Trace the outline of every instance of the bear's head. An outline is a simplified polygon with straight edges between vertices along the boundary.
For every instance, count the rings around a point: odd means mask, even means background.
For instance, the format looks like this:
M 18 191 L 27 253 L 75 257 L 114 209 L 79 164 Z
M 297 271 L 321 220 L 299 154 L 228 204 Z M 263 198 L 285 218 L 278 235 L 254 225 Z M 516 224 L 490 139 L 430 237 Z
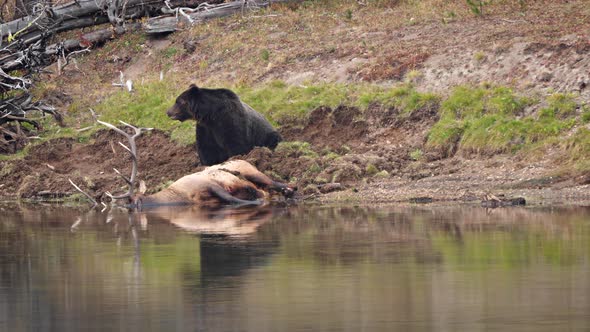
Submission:
M 196 118 L 195 102 L 198 98 L 199 93 L 199 89 L 195 84 L 191 84 L 187 90 L 177 97 L 175 103 L 166 113 L 168 117 L 174 120 L 183 121 L 191 119 L 195 120 Z

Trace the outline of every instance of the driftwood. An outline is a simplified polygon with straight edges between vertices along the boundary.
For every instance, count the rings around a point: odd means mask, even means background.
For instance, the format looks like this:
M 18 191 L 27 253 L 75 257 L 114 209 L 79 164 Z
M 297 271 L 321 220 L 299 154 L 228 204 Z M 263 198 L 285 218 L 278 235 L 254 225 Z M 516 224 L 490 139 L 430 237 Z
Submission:
M 88 47 L 95 43 L 104 41 L 110 38 L 114 35 L 114 29 L 103 29 L 83 35 L 80 38 L 67 40 L 62 42 L 50 45 L 42 45 L 44 44 L 30 46 L 6 55 L 0 59 L 0 68 L 5 72 L 7 72 L 31 66 L 30 61 L 35 59 L 39 62 L 46 62 L 51 63 L 53 59 L 47 59 L 47 57 L 58 54 L 61 50 L 65 52 L 74 50 L 77 48 Z
M 53 7 L 47 7 L 28 16 L 0 25 L 0 35 L 6 38 L 10 35 L 18 37 L 20 35 L 26 36 L 31 33 L 50 30 L 56 25 L 61 26 L 64 22 L 71 21 L 70 24 L 76 28 L 73 22 L 88 16 L 107 16 L 112 22 L 118 20 L 113 16 L 119 13 L 121 19 L 142 17 L 142 11 L 158 9 L 162 6 L 162 0 L 129 0 L 125 1 L 109 0 L 78 0 L 66 4 Z
M 503 194 L 496 196 L 492 194 L 485 194 L 481 202 L 481 206 L 487 208 L 494 208 L 512 206 L 522 206 L 526 205 L 526 199 L 522 197 L 518 197 L 510 198 L 504 196 Z
M 52 29 L 56 32 L 69 30 L 97 24 L 90 24 L 92 19 L 100 21 L 106 19 L 115 25 L 123 25 L 126 19 L 139 18 L 157 13 L 168 7 L 163 0 L 78 0 L 53 7 L 47 7 L 37 11 L 30 15 L 0 25 L 0 33 L 1 39 L 6 40 L 11 36 L 20 38 L 24 40 L 33 40 L 42 32 Z M 202 0 L 171 0 L 168 5 L 174 8 L 179 7 L 196 7 L 204 3 L 215 4 L 223 2 L 223 0 L 215 0 L 206 2 Z M 81 22 L 82 18 L 86 22 Z
M 163 10 L 174 15 L 175 16 L 161 16 L 148 19 L 143 28 L 146 33 L 150 34 L 174 32 L 185 26 L 215 18 L 218 18 L 242 12 L 242 13 L 247 9 L 257 9 L 267 7 L 273 3 L 294 2 L 293 0 L 281 0 L 259 1 L 236 1 L 215 5 L 203 4 L 194 9 L 177 7 L 176 10 Z

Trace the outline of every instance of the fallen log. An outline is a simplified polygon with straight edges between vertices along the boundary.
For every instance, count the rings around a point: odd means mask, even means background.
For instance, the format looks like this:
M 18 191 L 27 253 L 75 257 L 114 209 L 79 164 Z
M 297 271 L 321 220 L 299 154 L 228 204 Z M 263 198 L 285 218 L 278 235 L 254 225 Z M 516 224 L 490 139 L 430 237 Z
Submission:
M 66 54 L 59 54 L 70 52 L 100 44 L 114 38 L 118 35 L 141 28 L 141 23 L 131 23 L 122 28 L 113 28 L 111 27 L 95 31 L 82 35 L 78 38 L 70 39 L 57 43 L 52 44 L 43 49 L 37 51 L 30 55 L 40 58 L 45 58 L 58 55 L 64 56 Z M 23 68 L 27 65 L 27 61 L 19 60 L 26 56 L 27 51 L 21 51 L 12 54 L 9 59 L 0 59 L 0 68 L 5 72 L 7 72 Z
M 39 31 L 39 30 L 30 32 L 24 35 L 19 40 L 26 45 L 29 45 L 43 38 L 48 34 L 53 34 L 71 30 L 83 28 L 108 23 L 109 21 L 108 17 L 104 16 L 89 16 L 80 18 L 72 19 L 56 24 L 54 28 L 46 31 Z
M 98 25 L 103 24 L 108 22 L 108 18 L 104 17 L 88 17 L 74 20 L 70 20 L 65 22 L 57 28 L 56 28 L 54 32 L 58 32 Z M 3 50 L 5 54 L 0 56 L 0 68 L 6 71 L 18 69 L 18 66 L 15 62 L 15 60 L 22 58 L 27 49 L 19 50 L 11 50 L 11 46 Z M 25 35 L 21 40 L 24 45 L 30 45 L 44 38 L 46 38 L 47 32 L 38 31 Z
M 138 18 L 153 14 L 161 10 L 164 5 L 164 0 L 128 0 L 128 2 L 112 0 L 78 0 L 53 7 L 48 7 L 31 15 L 20 18 L 0 25 L 0 40 L 6 40 L 9 35 L 21 35 L 23 39 L 31 39 L 30 35 L 36 36 L 41 31 L 46 31 L 54 27 L 56 28 L 55 32 L 65 31 L 89 25 L 85 25 L 93 19 L 98 20 L 102 20 L 106 19 L 112 22 L 117 19 L 114 15 L 125 14 L 120 19 L 127 19 Z M 207 1 L 201 0 L 171 0 L 169 4 L 173 7 L 185 6 L 190 7 L 195 7 Z M 87 20 L 84 25 L 79 25 L 74 22 L 81 19 Z M 216 4 L 223 2 L 223 0 L 214 0 L 207 3 Z
M 185 12 L 177 11 L 175 16 L 160 16 L 148 19 L 143 28 L 147 34 L 152 34 L 167 33 L 177 31 L 185 26 L 215 18 L 218 18 L 242 12 L 246 9 L 257 9 L 267 7 L 273 3 L 298 2 L 302 0 L 280 0 L 258 1 L 236 1 L 215 5 L 204 6 L 201 8 L 197 7 L 196 9 L 184 8 Z
M 126 11 L 125 18 L 141 17 L 134 11 L 139 10 L 154 10 L 159 9 L 162 5 L 163 0 L 128 0 L 126 3 L 112 0 L 78 0 L 66 4 L 53 7 L 48 7 L 41 11 L 25 17 L 9 22 L 0 25 L 0 35 L 4 40 L 10 35 L 15 36 L 16 34 L 23 35 L 38 31 L 45 31 L 52 28 L 56 22 L 62 22 L 74 20 L 89 16 L 102 16 L 107 17 L 108 10 L 115 11 Z M 60 31 L 64 31 L 63 27 Z
M 522 197 L 507 198 L 502 194 L 497 196 L 490 194 L 485 194 L 481 202 L 481 206 L 487 208 L 494 208 L 512 206 L 522 206 L 526 205 L 526 199 Z

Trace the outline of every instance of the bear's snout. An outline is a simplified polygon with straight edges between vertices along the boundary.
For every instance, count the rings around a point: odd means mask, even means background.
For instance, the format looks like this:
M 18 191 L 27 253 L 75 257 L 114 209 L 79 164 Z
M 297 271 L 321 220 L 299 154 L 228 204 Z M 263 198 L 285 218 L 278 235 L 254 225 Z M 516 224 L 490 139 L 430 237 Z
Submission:
M 177 107 L 173 106 L 166 111 L 167 116 L 173 120 L 185 121 L 184 120 L 180 115 L 180 114 L 176 108 Z
M 166 111 L 167 116 L 172 119 L 175 119 L 174 107 L 170 108 Z

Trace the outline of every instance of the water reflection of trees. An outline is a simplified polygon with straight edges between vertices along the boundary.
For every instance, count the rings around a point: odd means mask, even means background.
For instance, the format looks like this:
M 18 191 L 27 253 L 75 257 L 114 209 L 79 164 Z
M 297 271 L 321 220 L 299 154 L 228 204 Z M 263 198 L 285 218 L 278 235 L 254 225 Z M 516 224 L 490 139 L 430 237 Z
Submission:
M 574 264 L 585 258 L 590 246 L 587 241 L 581 240 L 590 234 L 590 229 L 586 221 L 590 218 L 590 209 L 582 207 L 568 208 L 513 208 L 490 210 L 477 207 L 427 207 L 406 206 L 378 209 L 368 209 L 360 207 L 341 207 L 310 209 L 299 207 L 294 208 L 271 224 L 262 227 L 261 231 L 273 230 L 281 235 L 281 247 L 290 258 L 320 264 L 352 264 L 363 261 L 380 262 L 393 262 L 412 261 L 422 263 L 435 263 L 447 259 L 454 261 L 459 257 L 473 261 L 496 261 L 503 264 L 530 262 L 536 260 L 551 264 Z

